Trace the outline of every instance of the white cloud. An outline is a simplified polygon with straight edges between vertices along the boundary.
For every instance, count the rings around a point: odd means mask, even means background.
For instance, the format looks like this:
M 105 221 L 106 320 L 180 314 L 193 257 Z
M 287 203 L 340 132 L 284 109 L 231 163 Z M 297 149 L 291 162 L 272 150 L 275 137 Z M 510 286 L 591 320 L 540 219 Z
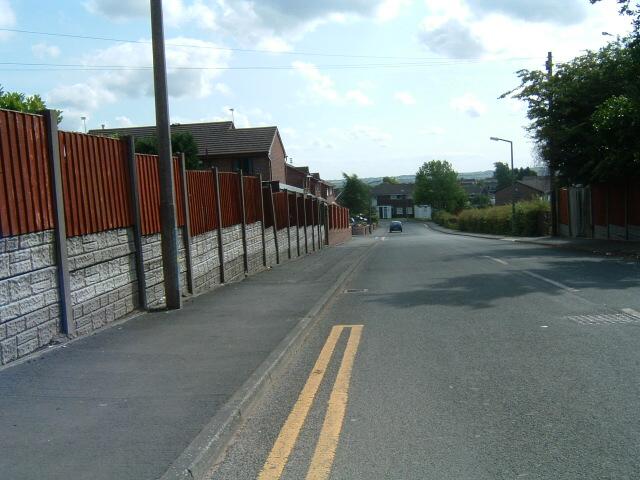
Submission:
M 375 126 L 360 124 L 356 124 L 346 131 L 347 135 L 348 136 L 355 140 L 364 140 L 372 142 L 381 147 L 385 148 L 389 146 L 389 142 L 393 139 L 392 135 Z
M 115 119 L 119 127 L 130 127 L 134 125 L 131 119 L 126 116 L 116 116 Z
M 59 47 L 54 45 L 50 45 L 45 43 L 39 43 L 33 45 L 31 49 L 34 56 L 39 59 L 48 58 L 56 58 L 61 54 Z
M 217 25 L 216 20 L 217 16 L 213 8 L 209 6 L 201 0 L 195 0 L 189 3 L 182 0 L 164 0 L 163 5 L 163 21 L 170 26 L 177 27 L 192 23 L 202 28 L 214 29 Z M 124 2 L 120 0 L 89 0 L 83 4 L 89 12 L 101 15 L 115 21 L 125 21 L 133 18 L 148 17 L 150 13 L 149 1 L 145 0 L 128 0 Z
M 424 135 L 435 136 L 440 136 L 444 135 L 446 132 L 445 128 L 439 127 L 425 127 L 427 128 L 420 129 L 419 132 L 420 133 Z
M 403 91 L 399 91 L 394 93 L 394 98 L 401 103 L 405 105 L 415 105 L 416 101 L 412 94 L 408 92 Z
M 317 66 L 311 63 L 299 61 L 294 61 L 292 65 L 295 71 L 303 78 L 307 81 L 307 86 L 303 96 L 305 100 L 312 102 L 310 103 L 328 102 L 335 105 L 354 104 L 361 106 L 369 106 L 374 103 L 365 93 L 358 89 L 350 89 L 343 94 L 337 89 L 333 80 L 329 75 L 321 73 Z
M 377 20 L 382 21 L 388 21 L 398 17 L 402 9 L 412 4 L 412 0 L 383 0 L 378 6 L 376 10 L 376 16 Z
M 469 25 L 467 25 L 456 19 L 451 19 L 435 27 L 429 27 L 427 23 L 423 23 L 419 36 L 421 42 L 434 53 L 452 58 L 472 58 L 479 57 L 484 51 L 483 42 L 472 31 Z
M 233 94 L 230 88 L 227 84 L 220 82 L 215 84 L 214 90 L 219 93 L 225 96 L 229 96 Z
M 359 90 L 348 90 L 345 95 L 345 99 L 353 102 L 361 106 L 369 106 L 373 104 L 372 100 L 365 94 Z
M 531 22 L 555 23 L 565 25 L 579 23 L 583 21 L 587 15 L 587 10 L 589 7 L 586 1 L 580 0 L 516 0 L 467 0 L 468 4 L 476 14 L 499 13 L 512 17 Z
M 267 50 L 271 52 L 277 53 L 282 52 L 290 52 L 293 48 L 291 44 L 283 38 L 275 36 L 265 36 L 259 40 L 257 47 L 258 49 Z
M 473 118 L 478 117 L 486 113 L 487 109 L 486 105 L 479 100 L 471 93 L 465 93 L 463 96 L 455 98 L 451 102 L 451 106 L 454 110 L 465 114 Z
M 9 0 L 0 0 L 0 28 L 10 28 L 15 26 L 16 22 L 16 17 Z M 5 39 L 11 36 L 11 32 L 0 32 L 0 40 Z

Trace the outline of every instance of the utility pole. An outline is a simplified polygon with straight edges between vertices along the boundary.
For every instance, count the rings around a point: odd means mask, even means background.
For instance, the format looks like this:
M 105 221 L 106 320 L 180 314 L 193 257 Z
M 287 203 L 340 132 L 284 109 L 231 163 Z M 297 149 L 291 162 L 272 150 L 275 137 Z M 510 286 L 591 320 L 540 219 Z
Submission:
M 160 194 L 161 247 L 162 253 L 165 297 L 167 309 L 177 309 L 181 307 L 180 283 L 179 275 L 175 204 L 173 165 L 170 131 L 166 67 L 162 8 L 162 0 L 150 0 L 153 60 L 154 82 L 157 133 L 159 158 L 158 163 Z
M 556 191 L 555 170 L 552 164 L 552 158 L 548 158 L 549 164 L 550 190 L 551 188 L 550 197 L 550 203 L 552 231 L 552 236 L 558 236 L 557 221 L 557 198 Z M 553 76 L 553 59 L 552 52 L 548 52 L 547 63 L 546 61 L 547 79 L 548 83 L 551 83 Z M 549 115 L 552 111 L 553 107 L 553 95 L 549 91 L 548 106 Z M 553 154 L 553 150 L 551 147 L 549 151 L 552 156 Z

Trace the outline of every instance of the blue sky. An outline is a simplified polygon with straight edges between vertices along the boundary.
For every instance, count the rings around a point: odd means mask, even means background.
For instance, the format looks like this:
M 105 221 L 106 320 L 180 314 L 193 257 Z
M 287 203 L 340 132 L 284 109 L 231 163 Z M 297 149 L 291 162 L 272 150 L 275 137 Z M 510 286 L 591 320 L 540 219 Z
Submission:
M 450 160 L 458 171 L 491 170 L 493 162 L 508 160 L 508 145 L 488 141 L 491 135 L 514 140 L 516 166 L 533 165 L 536 159 L 524 128 L 527 122 L 523 104 L 496 97 L 519 84 L 515 72 L 523 68 L 542 68 L 550 49 L 558 61 L 567 60 L 584 50 L 599 48 L 609 39 L 601 33 L 624 34 L 630 29 L 628 18 L 618 16 L 615 0 L 606 0 L 592 7 L 587 0 L 329 0 L 309 2 L 298 0 L 164 0 L 171 118 L 174 123 L 229 119 L 233 107 L 237 126 L 278 125 L 292 163 L 309 166 L 326 178 L 338 178 L 343 171 L 364 176 L 413 174 L 423 162 L 434 158 Z M 72 1 L 0 0 L 0 28 L 55 34 L 45 35 L 0 31 L 0 54 L 4 61 L 40 65 L 3 65 L 0 83 L 6 89 L 41 94 L 51 106 L 64 110 L 63 129 L 82 130 L 81 116 L 86 116 L 88 128 L 151 124 L 154 120 L 150 36 L 147 0 L 98 0 Z M 58 34 L 128 40 L 124 42 L 62 36 Z

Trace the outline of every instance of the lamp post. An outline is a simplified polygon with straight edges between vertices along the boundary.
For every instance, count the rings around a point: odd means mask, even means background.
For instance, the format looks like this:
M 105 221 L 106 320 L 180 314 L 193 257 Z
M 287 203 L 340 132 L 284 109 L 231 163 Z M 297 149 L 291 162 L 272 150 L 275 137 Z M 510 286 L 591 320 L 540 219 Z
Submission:
M 512 219 L 511 224 L 512 230 L 512 234 L 515 235 L 515 214 L 516 210 L 515 205 L 515 174 L 514 170 L 513 147 L 513 141 L 496 137 L 490 137 L 490 140 L 500 142 L 505 142 L 510 144 L 511 171 L 511 184 L 512 188 L 511 192 L 512 214 Z

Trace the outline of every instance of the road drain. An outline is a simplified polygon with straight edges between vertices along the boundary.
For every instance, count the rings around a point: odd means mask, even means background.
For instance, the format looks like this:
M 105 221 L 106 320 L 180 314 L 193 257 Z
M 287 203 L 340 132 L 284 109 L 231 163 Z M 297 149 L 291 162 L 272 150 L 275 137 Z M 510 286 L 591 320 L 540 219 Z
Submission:
M 368 289 L 348 289 L 344 290 L 344 293 L 361 293 L 368 292 Z

